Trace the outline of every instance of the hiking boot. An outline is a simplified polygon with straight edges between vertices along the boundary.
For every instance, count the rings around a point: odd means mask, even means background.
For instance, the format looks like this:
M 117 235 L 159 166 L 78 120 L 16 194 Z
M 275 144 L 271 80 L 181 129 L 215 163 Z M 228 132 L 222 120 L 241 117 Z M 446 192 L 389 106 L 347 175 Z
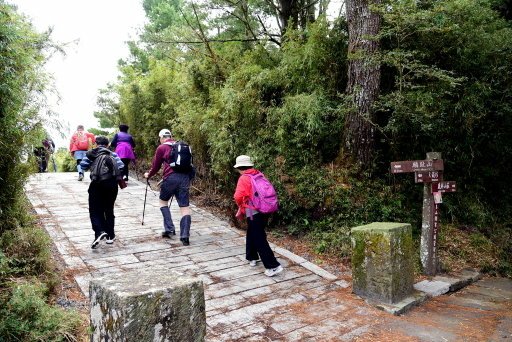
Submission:
M 163 231 L 161 235 L 163 239 L 164 238 L 169 238 L 170 240 L 171 236 L 172 235 L 176 235 L 175 231 L 164 231 L 164 233 Z
M 266 275 L 270 277 L 272 277 L 281 272 L 284 270 L 282 266 L 280 264 L 278 267 L 270 269 L 268 269 L 263 273 Z
M 115 235 L 112 237 L 107 237 L 106 244 L 113 244 L 116 239 Z
M 78 180 L 78 181 L 82 181 L 84 177 L 84 174 L 83 173 L 79 173 Z
M 261 260 L 251 260 L 249 263 L 250 266 L 253 267 L 257 266 L 257 263 Z
M 101 232 L 95 239 L 92 243 L 91 246 L 92 249 L 96 249 L 99 244 L 99 242 L 107 237 L 107 233 L 103 232 Z
M 190 245 L 189 238 L 180 238 L 180 240 L 184 246 L 186 246 Z

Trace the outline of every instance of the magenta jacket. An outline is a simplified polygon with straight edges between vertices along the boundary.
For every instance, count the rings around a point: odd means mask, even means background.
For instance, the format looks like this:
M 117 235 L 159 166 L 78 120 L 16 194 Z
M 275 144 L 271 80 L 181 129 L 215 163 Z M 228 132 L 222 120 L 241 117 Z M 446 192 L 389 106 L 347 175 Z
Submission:
M 135 143 L 132 136 L 128 133 L 124 132 L 118 132 L 114 137 L 110 145 L 113 148 L 115 148 L 115 151 L 121 159 L 130 159 L 135 160 L 136 158 L 134 152 Z

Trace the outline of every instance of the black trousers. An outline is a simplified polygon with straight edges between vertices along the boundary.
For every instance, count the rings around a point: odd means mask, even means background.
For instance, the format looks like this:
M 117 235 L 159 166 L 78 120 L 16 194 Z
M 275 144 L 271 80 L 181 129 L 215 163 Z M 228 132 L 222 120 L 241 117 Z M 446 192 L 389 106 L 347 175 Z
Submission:
M 246 239 L 246 259 L 250 261 L 260 259 L 266 269 L 274 268 L 280 265 L 280 264 L 275 257 L 273 252 L 268 243 L 265 230 L 267 221 L 267 217 L 263 214 L 259 213 L 247 218 L 248 227 Z
M 95 237 L 98 237 L 101 232 L 106 232 L 112 239 L 115 235 L 114 228 L 115 222 L 114 209 L 114 205 L 118 192 L 118 185 L 116 179 L 99 182 L 91 182 L 89 188 L 89 210 L 92 227 L 95 233 Z
M 40 156 L 42 157 L 38 157 L 38 163 L 39 171 L 37 172 L 41 173 L 46 172 L 47 168 L 47 160 L 46 156 Z
M 128 179 L 129 172 L 128 167 L 131 161 L 131 159 L 127 158 L 121 158 L 122 161 L 124 165 L 124 168 L 122 170 L 122 176 L 126 179 Z

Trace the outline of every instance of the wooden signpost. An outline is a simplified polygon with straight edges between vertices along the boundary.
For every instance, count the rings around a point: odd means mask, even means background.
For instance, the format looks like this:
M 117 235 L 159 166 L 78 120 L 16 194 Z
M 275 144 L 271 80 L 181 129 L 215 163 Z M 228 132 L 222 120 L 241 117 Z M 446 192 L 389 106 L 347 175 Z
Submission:
M 415 172 L 415 182 L 418 183 L 426 183 L 437 182 L 442 181 L 442 172 L 438 171 L 429 171 L 427 172 Z
M 395 174 L 415 172 L 415 183 L 424 183 L 423 196 L 423 204 L 422 227 L 420 255 L 423 268 L 426 275 L 435 275 L 439 268 L 437 248 L 437 237 L 439 226 L 439 206 L 442 202 L 442 193 L 456 192 L 456 181 L 443 181 L 444 164 L 440 152 L 428 152 L 425 160 L 419 160 L 391 162 L 391 173 Z
M 456 182 L 452 181 L 447 181 L 443 182 L 440 182 L 432 183 L 432 193 L 438 192 L 442 193 L 451 192 L 456 192 Z
M 407 161 L 391 162 L 391 173 L 398 173 L 419 172 L 436 171 L 440 171 L 444 170 L 443 160 L 416 160 L 412 161 Z

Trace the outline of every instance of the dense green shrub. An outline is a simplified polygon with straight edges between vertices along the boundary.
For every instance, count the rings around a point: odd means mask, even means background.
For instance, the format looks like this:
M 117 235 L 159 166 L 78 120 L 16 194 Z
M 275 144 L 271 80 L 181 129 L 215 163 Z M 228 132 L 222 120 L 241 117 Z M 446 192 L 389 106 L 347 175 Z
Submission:
M 452 195 L 450 202 L 452 218 L 482 227 L 500 221 L 510 220 L 511 185 L 507 176 L 512 165 L 510 154 L 512 148 L 511 89 L 512 63 L 509 57 L 512 50 L 512 27 L 495 12 L 488 1 L 472 0 L 447 1 L 421 3 L 407 1 L 383 11 L 384 19 L 383 39 L 387 43 L 384 60 L 389 82 L 384 90 L 382 105 L 389 119 L 383 130 L 389 139 L 391 149 L 384 163 L 386 167 L 388 160 L 423 159 L 427 151 L 442 151 L 445 162 L 445 179 L 458 180 L 459 192 Z M 497 203 L 493 198 L 501 198 Z
M 42 132 L 42 127 L 39 123 L 37 112 L 41 105 L 36 93 L 45 89 L 45 77 L 41 72 L 41 66 L 44 60 L 43 51 L 48 41 L 48 37 L 35 32 L 29 23 L 15 11 L 13 7 L 2 2 L 0 6 L 0 57 L 0 158 L 0 206 L 0 232 L 17 227 L 18 208 L 25 181 L 33 164 L 21 163 L 24 158 L 32 154 L 32 146 L 38 146 L 40 142 L 39 137 Z
M 59 148 L 54 155 L 58 168 L 59 172 L 72 172 L 77 171 L 77 166 L 76 161 L 70 153 L 68 149 L 66 148 Z
M 53 264 L 51 260 L 50 247 L 50 240 L 47 234 L 43 230 L 31 226 L 28 224 L 23 227 L 3 233 L 0 237 L 0 248 L 8 258 L 8 262 L 11 274 L 15 276 L 38 276 L 45 281 L 47 287 L 52 291 L 57 283 L 57 276 L 53 272 Z
M 5 292 L 0 295 L 0 336 L 2 336 L 2 341 L 72 341 L 76 341 L 75 337 L 81 324 L 81 318 L 78 314 L 71 311 L 67 312 L 61 309 L 51 306 L 46 303 L 47 297 L 46 298 L 47 288 L 42 284 L 31 278 L 31 282 L 23 281 L 15 281 L 9 284 L 6 290 L 10 295 L 9 297 L 5 296 Z
M 150 22 L 142 34 L 140 44 L 131 43 L 132 57 L 121 64 L 122 76 L 117 84 L 109 89 L 118 95 L 119 101 L 99 117 L 105 122 L 127 122 L 138 143 L 138 156 L 149 159 L 158 143 L 156 134 L 163 127 L 170 128 L 177 137 L 188 141 L 193 147 L 200 177 L 215 192 L 230 198 L 237 178 L 231 167 L 238 154 L 250 154 L 278 188 L 282 209 L 272 222 L 296 234 L 311 233 L 321 251 L 335 250 L 345 256 L 349 251 L 348 230 L 350 226 L 380 220 L 412 222 L 417 237 L 420 228 L 422 187 L 412 182 L 412 174 L 389 177 L 389 161 L 425 158 L 425 152 L 440 151 L 445 161 L 445 179 L 458 181 L 458 193 L 445 196 L 442 212 L 443 220 L 476 225 L 482 233 L 491 238 L 489 226 L 510 232 L 512 188 L 507 176 L 511 169 L 512 133 L 512 64 L 511 60 L 512 32 L 511 23 L 502 18 L 488 0 L 399 1 L 389 0 L 380 9 L 383 20 L 380 34 L 382 75 L 379 101 L 375 105 L 376 119 L 373 123 L 378 135 L 375 169 L 361 174 L 344 158 L 342 142 L 345 115 L 350 109 L 350 101 L 344 95 L 347 83 L 348 31 L 344 17 L 330 23 L 324 16 L 296 30 L 289 29 L 279 45 L 267 40 L 251 42 L 237 40 L 244 34 L 260 30 L 258 15 L 267 11 L 256 2 L 247 6 L 248 23 L 229 16 L 212 18 L 203 6 L 197 6 L 198 20 L 185 24 L 183 17 L 195 18 L 187 1 L 183 2 L 181 15 L 162 0 L 144 4 Z M 179 43 L 200 37 L 198 25 L 213 38 L 211 42 Z
M 77 312 L 64 310 L 48 304 L 49 296 L 53 294 L 59 281 L 50 252 L 50 238 L 42 229 L 33 225 L 34 223 L 29 221 L 30 217 L 26 215 L 21 227 L 3 233 L 0 237 L 0 335 L 3 341 L 74 341 L 82 328 L 82 320 Z M 20 209 L 26 212 L 26 207 Z
M 23 193 L 23 186 L 29 174 L 38 168 L 33 157 L 33 146 L 39 146 L 46 133 L 42 124 L 43 119 L 38 116 L 39 111 L 44 104 L 39 94 L 46 90 L 46 76 L 41 72 L 44 61 L 44 50 L 50 46 L 48 34 L 38 34 L 24 17 L 20 16 L 12 6 L 0 0 L 0 175 L 0 341 L 75 341 L 76 333 L 81 325 L 78 315 L 47 304 L 50 293 L 57 285 L 57 276 L 51 260 L 48 236 L 40 229 L 36 227 L 32 217 L 28 215 L 29 207 Z

